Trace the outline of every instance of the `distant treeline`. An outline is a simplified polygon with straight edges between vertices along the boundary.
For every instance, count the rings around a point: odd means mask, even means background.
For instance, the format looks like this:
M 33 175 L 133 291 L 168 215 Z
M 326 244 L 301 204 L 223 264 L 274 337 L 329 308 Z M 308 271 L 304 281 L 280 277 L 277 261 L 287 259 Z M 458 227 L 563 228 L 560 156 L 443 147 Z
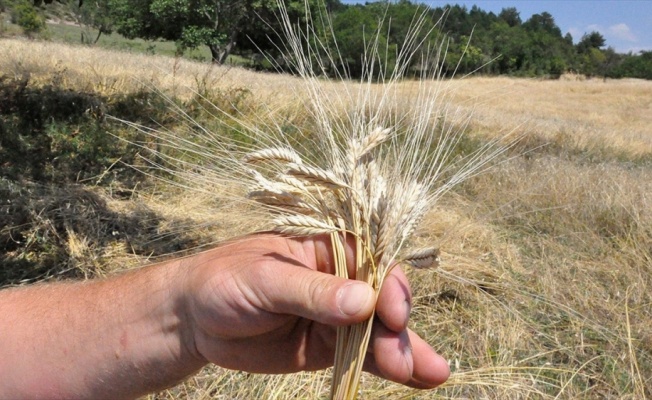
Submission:
M 535 14 L 525 21 L 521 19 L 519 11 L 515 8 L 505 8 L 497 15 L 474 6 L 470 9 L 457 5 L 427 9 L 432 24 L 440 21 L 432 35 L 435 40 L 443 40 L 446 51 L 444 62 L 447 73 L 467 74 L 476 71 L 489 75 L 536 76 L 557 77 L 563 73 L 572 72 L 585 75 L 615 78 L 630 77 L 652 79 L 652 51 L 638 53 L 619 54 L 612 47 L 608 47 L 605 38 L 598 32 L 587 32 L 577 41 L 568 33 L 563 35 L 551 14 L 546 12 Z M 331 8 L 335 35 L 344 59 L 348 61 L 352 71 L 357 71 L 363 40 L 360 34 L 360 26 L 364 25 L 368 33 L 376 28 L 379 17 L 385 15 L 385 21 L 391 21 L 391 25 L 382 31 L 390 45 L 401 42 L 420 6 L 407 0 L 395 3 L 368 3 L 364 5 L 339 5 Z M 421 62 L 416 58 L 415 63 Z
M 587 32 L 580 38 L 574 38 L 568 33 L 564 35 L 549 12 L 533 15 L 523 22 L 517 8 L 505 8 L 497 15 L 474 6 L 470 9 L 457 5 L 432 8 L 405 0 L 346 5 L 337 0 L 307 0 L 311 15 L 306 16 L 305 0 L 285 0 L 288 13 L 297 26 L 312 26 L 313 31 L 308 36 L 319 41 L 331 55 L 336 52 L 340 56 L 330 61 L 325 53 L 321 59 L 324 73 L 334 74 L 339 73 L 355 78 L 360 76 L 364 68 L 364 55 L 371 38 L 378 34 L 379 53 L 384 55 L 384 73 L 391 73 L 402 45 L 414 26 L 415 16 L 426 16 L 426 23 L 420 31 L 426 38 L 410 66 L 409 73 L 417 74 L 435 66 L 435 61 L 443 63 L 445 75 L 479 72 L 484 74 L 535 77 L 556 77 L 568 72 L 590 76 L 617 78 L 628 77 L 652 79 L 652 51 L 622 54 L 616 52 L 599 32 Z M 268 60 L 278 60 L 284 44 L 272 40 L 281 29 L 276 0 L 95 0 L 86 4 L 81 0 L 67 0 L 75 21 L 98 30 L 98 34 L 117 32 L 129 38 L 162 39 L 176 41 L 179 51 L 204 45 L 210 48 L 213 62 L 224 63 L 234 54 L 245 58 L 256 68 L 270 69 L 280 66 Z M 0 0 L 0 9 L 10 7 L 12 18 L 28 32 L 36 27 L 29 13 L 30 0 Z M 53 0 L 33 0 L 41 10 L 48 8 L 43 4 Z M 443 49 L 440 60 L 436 59 L 437 49 Z M 305 24 L 310 17 L 314 23 Z M 320 18 L 327 13 L 330 18 Z

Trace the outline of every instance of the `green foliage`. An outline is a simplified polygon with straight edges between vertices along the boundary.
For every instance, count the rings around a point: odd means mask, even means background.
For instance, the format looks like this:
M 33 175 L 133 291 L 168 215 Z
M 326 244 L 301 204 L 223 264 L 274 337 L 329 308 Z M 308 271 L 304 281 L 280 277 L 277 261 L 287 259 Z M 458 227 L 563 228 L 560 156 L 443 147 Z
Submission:
M 326 73 L 358 78 L 369 71 L 368 67 L 372 62 L 376 67 L 371 78 L 378 79 L 391 76 L 395 71 L 397 63 L 409 61 L 409 66 L 414 73 L 423 72 L 422 69 L 430 63 L 440 32 L 433 28 L 436 21 L 431 14 L 426 17 L 431 21 L 423 26 L 417 36 L 423 42 L 412 60 L 400 60 L 401 50 L 411 34 L 416 19 L 426 11 L 422 6 L 406 1 L 393 3 L 378 2 L 344 7 L 332 15 L 332 24 L 333 32 L 325 32 L 321 43 L 330 43 L 331 48 L 326 51 L 338 55 Z M 369 55 L 375 53 L 379 59 L 369 59 Z M 321 59 L 327 59 L 325 54 Z
M 483 72 L 493 74 L 505 74 L 521 76 L 541 76 L 556 77 L 567 71 L 574 71 L 590 76 L 620 77 L 629 76 L 643 77 L 647 75 L 641 71 L 645 62 L 633 55 L 618 54 L 611 48 L 603 49 L 607 42 L 599 32 L 591 32 L 584 35 L 577 45 L 573 45 L 573 37 L 567 33 L 563 37 L 552 16 L 548 13 L 535 14 L 527 21 L 521 23 L 518 11 L 512 8 L 503 10 L 498 16 L 474 8 L 469 11 L 465 7 L 454 6 L 449 9 L 443 30 L 449 34 L 451 43 L 447 60 L 449 70 L 461 59 L 463 43 L 470 44 L 467 54 L 474 62 L 461 61 L 457 73 L 467 73 L 476 68 L 481 60 L 485 63 L 490 60 L 495 60 L 487 65 Z M 475 27 L 472 39 L 467 42 L 468 36 L 464 29 L 470 30 Z M 445 9 L 434 9 L 438 13 L 444 13 Z M 632 61 L 638 67 L 631 67 Z M 479 49 L 482 55 L 477 54 Z
M 335 40 L 338 46 L 339 56 L 338 64 L 332 66 L 341 75 L 355 77 L 360 77 L 364 70 L 364 55 L 368 53 L 367 45 L 367 40 L 373 36 L 378 29 L 379 19 L 382 15 L 378 15 L 378 10 L 367 7 L 357 5 L 348 8 L 334 17 L 333 23 L 333 27 L 335 34 Z M 387 43 L 385 36 L 378 39 L 381 46 L 385 46 Z M 395 63 L 395 59 L 385 60 L 385 63 Z M 361 27 L 366 31 L 366 35 L 361 31 Z M 385 53 L 382 49 L 381 53 Z
M 533 32 L 544 32 L 552 36 L 561 38 L 561 30 L 557 26 L 552 15 L 547 12 L 544 12 L 540 14 L 536 14 L 532 15 L 530 19 L 523 24 L 523 28 L 528 31 Z
M 617 64 L 610 72 L 610 76 L 616 78 L 629 77 L 652 80 L 652 51 L 643 51 L 636 55 L 630 54 L 622 56 Z
M 599 75 L 601 71 L 601 66 L 605 63 L 606 59 L 605 54 L 596 48 L 589 48 L 587 51 L 579 56 L 579 71 L 585 75 L 590 76 L 588 77 Z
M 605 46 L 606 42 L 605 38 L 598 32 L 594 31 L 588 34 L 584 34 L 581 39 L 577 46 L 578 53 L 583 54 L 588 52 L 592 49 L 599 49 L 604 46 Z
M 499 18 L 505 22 L 510 27 L 514 27 L 519 26 L 523 23 L 520 17 L 520 14 L 514 6 L 509 8 L 504 8 L 499 15 Z
M 216 1 L 202 0 L 108 0 L 111 8 L 116 30 L 128 38 L 163 39 L 176 41 L 180 50 L 206 45 L 211 51 L 213 62 L 224 63 L 229 55 L 233 51 L 237 41 L 245 41 L 249 27 L 261 28 L 261 24 L 256 22 L 259 15 L 270 14 L 275 5 L 274 0 L 246 0 L 234 1 L 220 0 Z
M 31 37 L 33 35 L 44 31 L 46 27 L 45 19 L 32 4 L 26 1 L 21 1 L 14 5 L 11 14 L 11 22 L 20 26 L 27 35 Z
M 450 41 L 448 44 L 448 52 L 447 50 L 445 61 L 448 73 L 464 72 L 464 73 L 474 71 L 482 66 L 487 61 L 481 48 L 474 45 L 471 37 L 461 35 L 458 41 Z

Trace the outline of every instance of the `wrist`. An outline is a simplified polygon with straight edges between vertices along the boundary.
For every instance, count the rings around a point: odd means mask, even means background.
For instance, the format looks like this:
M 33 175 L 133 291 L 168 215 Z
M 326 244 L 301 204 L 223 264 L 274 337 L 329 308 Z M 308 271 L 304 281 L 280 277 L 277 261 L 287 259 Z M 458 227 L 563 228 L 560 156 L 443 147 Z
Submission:
M 183 319 L 180 325 L 179 337 L 184 347 L 184 352 L 188 357 L 204 364 L 209 362 L 201 350 L 202 344 L 205 340 L 206 336 L 199 321 L 207 319 L 215 319 L 214 309 L 202 305 L 210 301 L 207 297 L 211 298 L 214 293 L 210 290 L 206 290 L 207 283 L 215 278 L 215 261 L 224 259 L 220 246 L 210 250 L 202 252 L 186 258 L 178 260 L 175 268 L 176 280 L 176 308 Z
M 207 360 L 197 351 L 196 340 L 196 329 L 191 307 L 193 294 L 190 278 L 196 262 L 196 255 L 181 259 L 175 260 L 153 268 L 158 270 L 156 274 L 163 296 L 159 301 L 161 305 L 160 309 L 155 311 L 153 319 L 158 326 L 155 331 L 165 340 L 165 347 L 169 353 L 164 360 L 169 361 L 180 373 L 179 379 L 191 374 L 207 364 Z
M 161 390 L 174 385 L 196 372 L 206 364 L 206 360 L 200 357 L 195 350 L 194 337 L 186 306 L 187 300 L 186 281 L 187 269 L 184 265 L 184 260 L 173 260 L 141 269 L 98 284 L 113 289 L 120 288 L 108 309 L 120 310 L 116 324 L 117 331 L 107 332 L 107 336 L 114 341 L 114 359 L 109 362 L 113 366 L 108 367 L 109 375 L 98 381 L 99 386 L 94 388 L 91 393 L 120 397 L 130 397 Z M 115 393 L 107 392 L 102 380 L 115 382 L 123 380 L 122 385 L 118 385 Z M 98 292 L 109 292 L 98 288 Z
M 171 270 L 166 280 L 170 288 L 170 309 L 172 314 L 178 318 L 178 325 L 176 325 L 175 334 L 179 344 L 179 361 L 183 363 L 188 363 L 202 366 L 208 363 L 207 359 L 201 354 L 197 347 L 197 340 L 198 329 L 194 312 L 194 303 L 197 290 L 194 277 L 198 265 L 201 261 L 201 253 L 189 257 L 174 261 L 169 267 Z M 161 327 L 162 330 L 166 329 L 165 322 Z

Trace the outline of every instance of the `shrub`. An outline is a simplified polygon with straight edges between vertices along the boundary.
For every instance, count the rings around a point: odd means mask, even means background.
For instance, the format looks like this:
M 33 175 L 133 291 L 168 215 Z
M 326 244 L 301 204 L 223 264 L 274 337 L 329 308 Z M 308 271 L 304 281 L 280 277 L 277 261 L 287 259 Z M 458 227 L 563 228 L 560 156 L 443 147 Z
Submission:
M 45 20 L 43 16 L 39 14 L 37 10 L 28 2 L 24 1 L 16 4 L 11 14 L 11 21 L 21 27 L 26 35 L 30 37 L 45 30 L 46 26 Z

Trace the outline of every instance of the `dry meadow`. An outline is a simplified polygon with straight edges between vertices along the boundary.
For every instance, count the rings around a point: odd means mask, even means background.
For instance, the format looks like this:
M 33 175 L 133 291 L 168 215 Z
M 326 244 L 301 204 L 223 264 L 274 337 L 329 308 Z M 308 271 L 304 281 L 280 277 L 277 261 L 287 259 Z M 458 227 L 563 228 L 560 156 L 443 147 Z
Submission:
M 640 399 L 652 396 L 652 120 L 652 81 L 585 79 L 571 75 L 555 81 L 475 76 L 446 82 L 442 87 L 456 113 L 449 121 L 457 129 L 464 129 L 472 144 L 517 132 L 523 139 L 482 174 L 468 180 L 444 196 L 419 228 L 416 240 L 440 245 L 441 267 L 431 271 L 408 270 L 414 294 L 411 326 L 451 362 L 452 378 L 438 390 L 420 393 L 364 374 L 360 398 L 415 399 L 462 398 L 516 399 L 597 398 Z M 290 76 L 211 66 L 184 60 L 4 38 L 0 42 L 0 75 L 15 80 L 28 75 L 31 85 L 57 84 L 61 88 L 110 96 L 152 89 L 184 106 L 197 94 L 226 93 L 238 97 L 239 118 L 282 118 L 296 122 L 306 118 L 296 93 L 302 82 Z M 255 221 L 236 216 L 247 212 L 246 206 L 196 193 L 144 175 L 129 187 L 118 179 L 110 184 L 102 184 L 102 178 L 77 183 L 93 193 L 113 215 L 130 215 L 129 234 L 107 243 L 92 236 L 100 230 L 77 231 L 71 225 L 62 243 L 72 266 L 88 277 L 104 276 L 158 259 L 164 253 L 183 252 L 257 229 Z M 151 399 L 324 398 L 329 392 L 329 372 L 264 377 L 210 366 L 181 385 L 155 395 Z M 68 190 L 64 196 L 54 187 L 45 192 L 69 202 L 76 192 Z M 406 80 L 397 87 L 408 97 L 414 81 Z M 150 250 L 154 243 L 164 243 L 154 251 L 136 251 L 137 243 Z M 329 90 L 337 91 L 352 83 L 331 83 Z M 232 106 L 234 98 L 226 98 L 220 108 Z M 156 215 L 157 229 L 146 226 Z M 62 211 L 56 218 L 73 218 Z M 42 224 L 49 214 L 40 213 Z

